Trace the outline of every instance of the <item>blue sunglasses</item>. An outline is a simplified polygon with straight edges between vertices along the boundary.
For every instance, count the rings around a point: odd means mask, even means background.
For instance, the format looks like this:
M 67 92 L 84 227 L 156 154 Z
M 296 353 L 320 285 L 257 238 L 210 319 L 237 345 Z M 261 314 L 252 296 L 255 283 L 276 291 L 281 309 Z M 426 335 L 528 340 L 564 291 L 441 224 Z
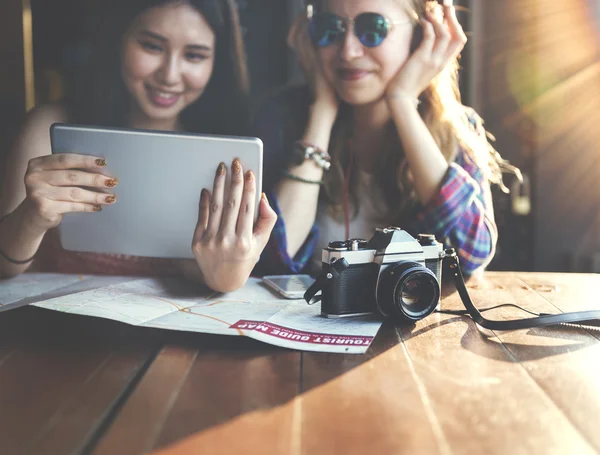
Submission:
M 307 9 L 309 35 L 313 43 L 318 47 L 325 47 L 344 41 L 349 26 L 353 26 L 354 33 L 363 46 L 371 48 L 379 46 L 383 42 L 390 32 L 394 25 L 410 24 L 415 22 L 410 19 L 399 21 L 393 21 L 378 13 L 365 12 L 360 14 L 354 18 L 347 18 L 339 16 L 329 12 L 323 12 L 313 13 L 312 8 Z

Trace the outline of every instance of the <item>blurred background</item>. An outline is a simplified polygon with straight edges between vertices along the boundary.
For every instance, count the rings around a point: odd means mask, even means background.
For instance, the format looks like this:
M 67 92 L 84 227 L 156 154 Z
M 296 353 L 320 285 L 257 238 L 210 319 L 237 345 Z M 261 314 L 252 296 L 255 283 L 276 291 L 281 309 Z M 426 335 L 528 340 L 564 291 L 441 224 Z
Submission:
M 496 137 L 495 146 L 504 158 L 521 169 L 525 177 L 523 184 L 508 174 L 504 183 L 513 190 L 509 196 L 494 188 L 495 211 L 500 233 L 498 251 L 490 270 L 600 272 L 600 52 L 600 0 L 454 0 L 463 10 L 459 16 L 470 38 L 463 55 L 461 87 L 464 103 L 473 106 L 485 120 L 486 129 Z M 100 0 L 3 0 L 0 21 L 0 179 L 4 174 L 4 160 L 25 113 L 37 104 L 59 100 L 67 86 L 86 60 L 89 48 L 86 36 L 87 21 Z M 285 42 L 288 26 L 302 8 L 303 0 L 238 0 L 250 70 L 253 100 L 257 101 L 272 88 L 301 78 L 298 67 Z

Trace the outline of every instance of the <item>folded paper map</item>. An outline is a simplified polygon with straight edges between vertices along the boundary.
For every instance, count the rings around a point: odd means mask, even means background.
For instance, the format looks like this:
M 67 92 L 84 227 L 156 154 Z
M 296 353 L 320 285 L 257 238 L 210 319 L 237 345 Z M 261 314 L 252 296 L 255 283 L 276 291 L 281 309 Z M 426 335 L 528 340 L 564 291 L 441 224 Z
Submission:
M 260 279 L 251 278 L 243 288 L 232 293 L 222 294 L 198 290 L 198 286 L 178 278 L 157 278 L 135 279 L 119 277 L 107 278 L 83 276 L 39 274 L 24 274 L 14 279 L 0 281 L 0 310 L 18 306 L 24 302 L 37 307 L 74 314 L 106 318 L 137 326 L 203 333 L 249 337 L 267 343 L 291 349 L 324 352 L 351 353 L 360 354 L 366 352 L 383 322 L 374 318 L 368 317 L 329 320 L 320 316 L 320 304 L 309 306 L 302 300 L 285 300 L 263 285 Z

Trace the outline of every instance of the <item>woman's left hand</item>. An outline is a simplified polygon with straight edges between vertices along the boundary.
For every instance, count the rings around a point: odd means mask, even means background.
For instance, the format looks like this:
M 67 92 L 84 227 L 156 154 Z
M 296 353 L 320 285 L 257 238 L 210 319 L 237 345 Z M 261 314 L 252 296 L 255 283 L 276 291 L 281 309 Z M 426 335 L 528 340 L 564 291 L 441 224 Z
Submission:
M 407 61 L 389 85 L 386 92 L 386 97 L 388 101 L 401 98 L 408 99 L 417 99 L 439 73 L 458 56 L 467 42 L 467 38 L 456 16 L 455 8 L 450 1 L 445 1 L 443 8 L 443 20 L 441 21 L 430 11 L 426 13 L 426 18 L 421 21 L 423 29 L 423 39 L 420 45 Z
M 260 198 L 259 215 L 256 225 L 254 224 L 256 181 L 254 174 L 250 171 L 244 173 L 240 161 L 235 159 L 231 168 L 231 182 L 229 188 L 226 188 L 227 167 L 222 162 L 216 173 L 212 195 L 208 190 L 203 190 L 201 196 L 198 223 L 194 234 L 192 248 L 205 284 L 212 289 L 219 292 L 232 292 L 245 284 L 267 243 L 277 218 L 264 195 Z

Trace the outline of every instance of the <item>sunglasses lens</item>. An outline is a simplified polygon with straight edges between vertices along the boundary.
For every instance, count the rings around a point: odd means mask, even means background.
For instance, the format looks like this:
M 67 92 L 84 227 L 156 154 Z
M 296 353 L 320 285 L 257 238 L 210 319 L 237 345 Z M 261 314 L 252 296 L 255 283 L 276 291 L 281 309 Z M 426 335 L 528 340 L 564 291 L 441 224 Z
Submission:
M 380 45 L 387 36 L 389 31 L 390 25 L 387 19 L 379 14 L 375 13 L 364 13 L 355 18 L 355 32 L 361 43 L 367 47 L 376 47 Z
M 317 13 L 311 19 L 308 26 L 310 38 L 317 47 L 325 47 L 333 44 L 344 36 L 345 30 L 344 23 L 342 19 L 330 13 Z

